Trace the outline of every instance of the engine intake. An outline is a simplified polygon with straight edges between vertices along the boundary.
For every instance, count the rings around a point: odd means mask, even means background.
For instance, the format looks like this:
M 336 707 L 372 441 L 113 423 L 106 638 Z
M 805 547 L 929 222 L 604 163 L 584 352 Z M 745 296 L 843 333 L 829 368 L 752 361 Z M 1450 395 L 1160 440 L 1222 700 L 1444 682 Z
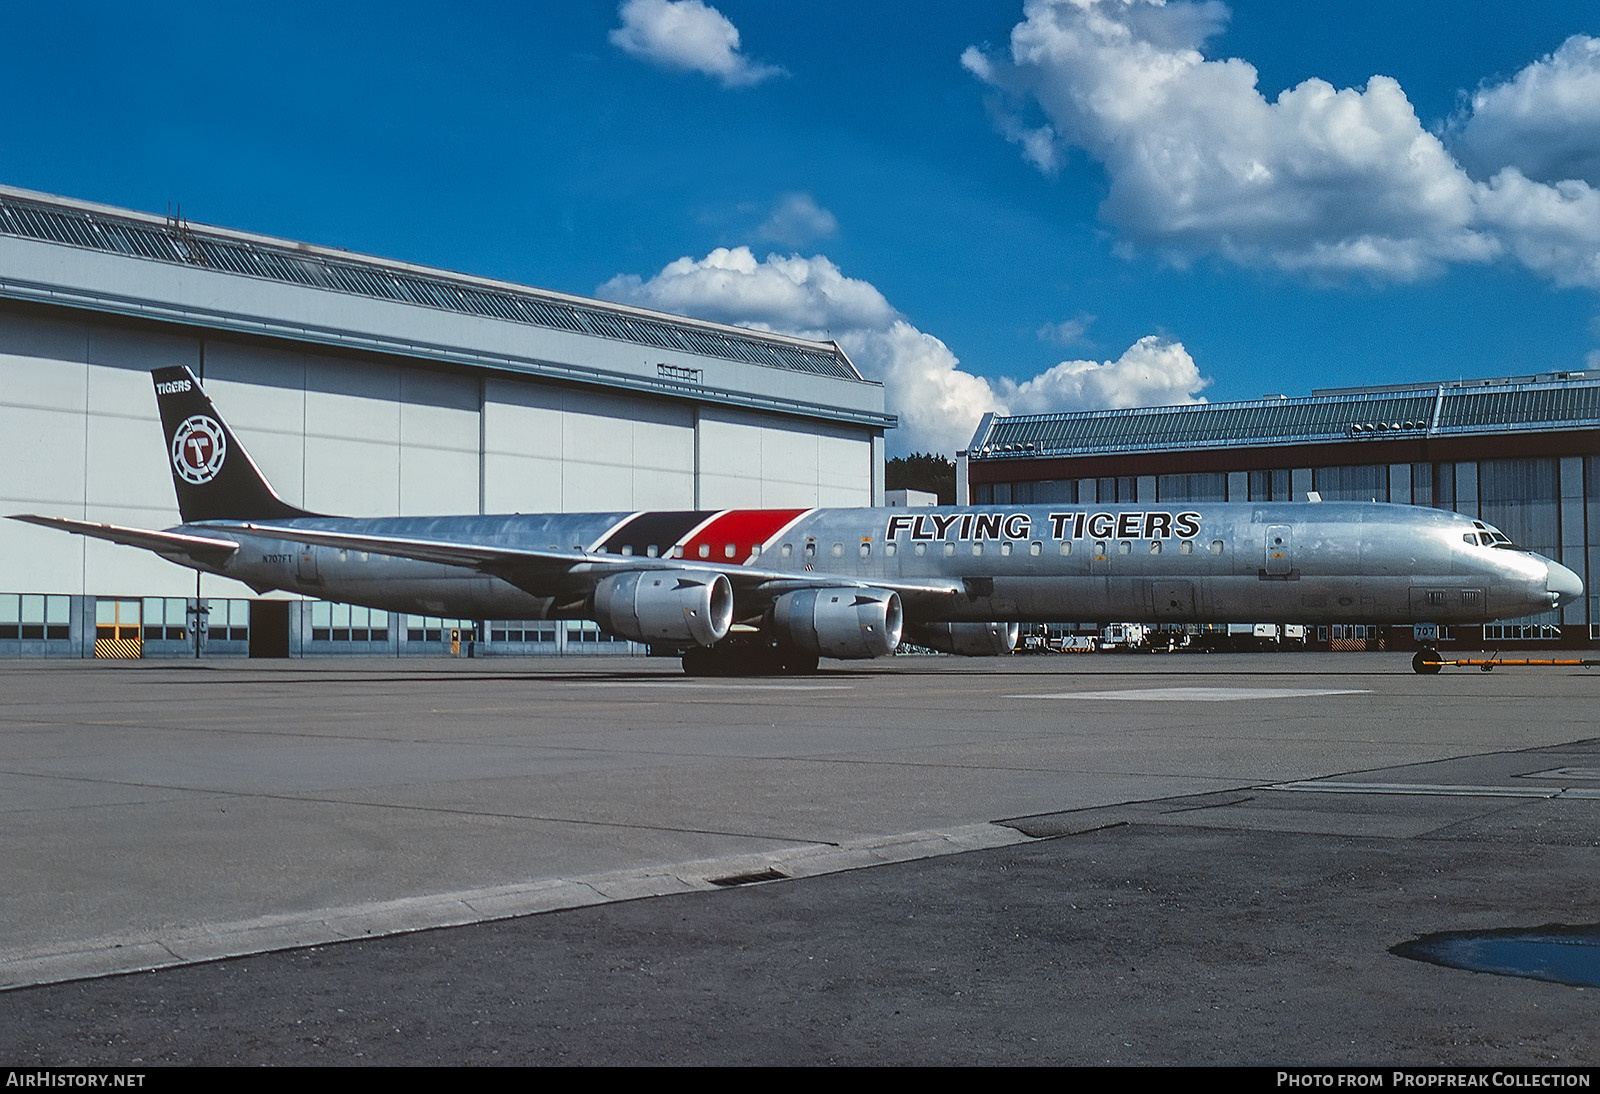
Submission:
M 597 583 L 594 593 L 594 617 L 599 626 L 610 633 L 636 641 L 658 643 L 691 643 L 701 646 L 711 646 L 726 636 L 732 624 L 733 594 L 727 576 L 714 572 L 663 570 L 641 570 L 612 575 Z
M 892 653 L 901 641 L 903 615 L 899 597 L 894 591 L 874 588 L 823 588 L 801 590 L 780 596 L 773 605 L 773 622 L 778 639 L 807 653 L 841 659 L 861 659 L 885 656 Z
M 989 622 L 985 623 L 935 623 L 914 625 L 907 628 L 906 637 L 908 641 L 930 649 L 966 656 L 1004 656 L 1014 651 L 1019 641 L 1020 627 L 1018 623 Z

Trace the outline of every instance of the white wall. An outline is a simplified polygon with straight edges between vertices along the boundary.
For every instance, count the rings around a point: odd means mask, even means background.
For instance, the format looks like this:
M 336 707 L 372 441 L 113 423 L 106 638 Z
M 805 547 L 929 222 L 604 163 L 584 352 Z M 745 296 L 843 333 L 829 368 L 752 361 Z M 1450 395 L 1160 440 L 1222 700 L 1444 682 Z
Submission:
M 208 336 L 203 349 L 205 386 L 245 447 L 285 501 L 316 511 L 356 516 L 575 511 L 870 504 L 873 460 L 870 437 L 809 421 L 678 402 L 349 358 Z M 0 513 L 28 512 L 163 529 L 179 522 L 149 371 L 170 365 L 202 366 L 200 339 L 111 321 L 64 320 L 0 308 Z M 0 519 L 0 591 L 138 596 L 193 596 L 194 573 L 145 552 Z M 235 598 L 255 595 L 237 583 L 206 577 L 202 595 Z
M 700 507 L 870 506 L 871 502 L 873 451 L 870 438 L 818 423 L 802 422 L 723 407 L 701 407 L 699 420 Z

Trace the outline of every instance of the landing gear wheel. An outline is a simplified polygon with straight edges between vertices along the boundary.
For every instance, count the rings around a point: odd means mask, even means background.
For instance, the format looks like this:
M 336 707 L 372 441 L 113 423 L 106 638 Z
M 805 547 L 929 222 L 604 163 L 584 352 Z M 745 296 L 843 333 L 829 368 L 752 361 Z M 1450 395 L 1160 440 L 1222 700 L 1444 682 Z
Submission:
M 1414 672 L 1418 674 L 1438 674 L 1442 668 L 1442 662 L 1437 651 L 1428 647 L 1424 647 L 1416 652 L 1413 658 L 1412 665 Z

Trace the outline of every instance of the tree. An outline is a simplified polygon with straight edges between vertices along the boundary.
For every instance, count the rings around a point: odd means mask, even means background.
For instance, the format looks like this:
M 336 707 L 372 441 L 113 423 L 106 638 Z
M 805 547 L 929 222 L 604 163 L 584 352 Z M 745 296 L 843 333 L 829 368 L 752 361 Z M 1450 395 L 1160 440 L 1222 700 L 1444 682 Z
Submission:
M 936 494 L 940 505 L 955 505 L 956 467 L 950 459 L 940 454 L 928 453 L 914 453 L 908 456 L 889 459 L 885 465 L 885 489 L 903 489 L 919 490 Z

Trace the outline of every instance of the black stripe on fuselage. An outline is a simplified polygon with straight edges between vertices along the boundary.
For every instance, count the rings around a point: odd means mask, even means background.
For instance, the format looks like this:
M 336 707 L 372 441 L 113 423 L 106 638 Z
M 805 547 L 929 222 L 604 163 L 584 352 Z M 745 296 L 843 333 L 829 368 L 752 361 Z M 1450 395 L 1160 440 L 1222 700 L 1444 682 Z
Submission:
M 632 554 L 645 555 L 650 546 L 655 546 L 662 555 L 696 528 L 714 515 L 716 511 L 664 511 L 644 513 L 625 523 L 611 534 L 601 546 L 601 551 L 620 554 L 625 546 Z

